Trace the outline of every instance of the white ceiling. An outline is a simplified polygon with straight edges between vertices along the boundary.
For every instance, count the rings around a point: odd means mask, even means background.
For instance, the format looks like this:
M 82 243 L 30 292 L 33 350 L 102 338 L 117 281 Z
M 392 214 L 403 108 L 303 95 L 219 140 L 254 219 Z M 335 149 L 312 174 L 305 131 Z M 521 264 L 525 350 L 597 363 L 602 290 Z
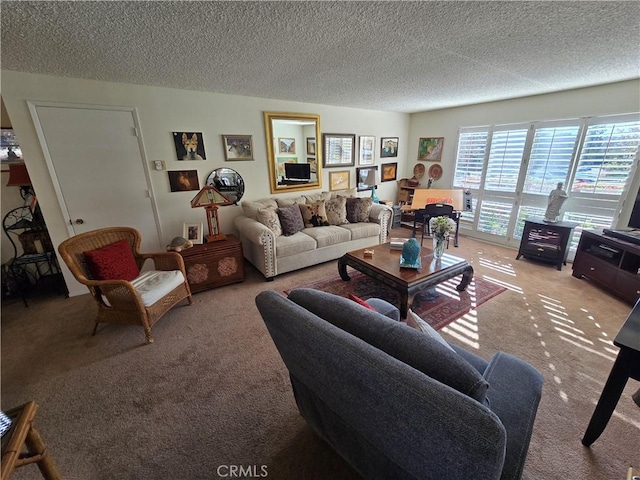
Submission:
M 603 1 L 469 2 L 328 2 L 296 1 L 223 2 L 131 1 L 36 2 L 2 0 L 1 5 L 2 69 L 82 78 L 400 112 L 422 111 L 578 88 L 640 77 L 640 3 Z

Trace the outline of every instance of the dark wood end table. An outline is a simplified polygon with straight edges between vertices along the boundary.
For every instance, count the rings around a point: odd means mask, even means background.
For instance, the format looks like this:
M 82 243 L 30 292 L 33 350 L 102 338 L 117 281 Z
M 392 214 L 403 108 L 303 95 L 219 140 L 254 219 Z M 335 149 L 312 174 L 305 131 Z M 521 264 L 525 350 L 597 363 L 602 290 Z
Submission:
M 381 282 L 397 291 L 401 297 L 400 312 L 401 318 L 405 318 L 416 294 L 430 287 L 462 274 L 461 283 L 456 287 L 458 291 L 464 291 L 473 278 L 473 268 L 466 260 L 446 253 L 437 261 L 433 256 L 433 251 L 425 247 L 421 248 L 422 269 L 400 268 L 400 262 L 401 250 L 390 250 L 390 244 L 386 243 L 375 246 L 348 252 L 338 260 L 338 270 L 342 279 L 346 281 L 350 280 L 346 267 L 349 266 Z M 371 258 L 364 258 L 364 250 L 373 250 L 374 254 Z
M 590 446 L 603 432 L 616 406 L 629 378 L 640 380 L 640 301 L 638 301 L 613 341 L 620 349 L 618 355 L 603 389 L 601 395 L 582 440 L 583 445 Z M 634 401 L 638 393 L 634 394 Z

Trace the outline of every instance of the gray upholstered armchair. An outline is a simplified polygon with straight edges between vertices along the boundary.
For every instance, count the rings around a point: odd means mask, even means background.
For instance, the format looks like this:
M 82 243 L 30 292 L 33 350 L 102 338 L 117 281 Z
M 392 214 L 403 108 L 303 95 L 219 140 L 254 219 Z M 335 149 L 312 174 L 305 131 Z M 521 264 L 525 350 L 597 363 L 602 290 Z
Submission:
M 274 291 L 263 291 L 256 299 L 257 306 L 288 370 L 299 411 L 311 427 L 363 477 L 369 479 L 517 479 L 521 477 L 542 389 L 542 377 L 533 367 L 513 356 L 499 352 L 489 362 L 456 346 L 449 347 L 431 337 L 349 300 L 316 290 L 296 289 L 286 298 Z

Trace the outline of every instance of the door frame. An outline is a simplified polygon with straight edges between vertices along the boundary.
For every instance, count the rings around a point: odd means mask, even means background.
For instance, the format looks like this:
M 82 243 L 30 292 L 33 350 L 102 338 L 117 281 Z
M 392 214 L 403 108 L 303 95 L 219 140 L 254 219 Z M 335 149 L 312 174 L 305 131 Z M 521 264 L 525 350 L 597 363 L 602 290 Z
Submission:
M 158 237 L 158 244 L 163 245 L 163 237 L 156 199 L 152 185 L 147 157 L 139 121 L 137 108 L 124 106 L 113 106 L 37 101 L 27 101 L 28 106 L 34 125 L 56 196 L 61 211 L 66 218 L 66 226 L 69 238 L 76 234 L 73 228 L 71 216 L 68 210 L 60 184 L 57 177 L 53 161 L 51 157 L 37 110 L 38 107 L 69 108 L 79 110 L 96 110 L 128 112 L 132 115 L 136 137 L 138 141 L 146 185 Z

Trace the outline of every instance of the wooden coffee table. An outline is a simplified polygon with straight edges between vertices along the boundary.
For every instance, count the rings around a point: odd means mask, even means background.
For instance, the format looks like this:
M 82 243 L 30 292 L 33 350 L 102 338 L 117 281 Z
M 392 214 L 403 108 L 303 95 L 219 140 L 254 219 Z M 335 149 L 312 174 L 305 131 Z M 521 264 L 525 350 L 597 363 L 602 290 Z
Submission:
M 391 250 L 389 243 L 352 251 L 345 254 L 338 261 L 338 270 L 342 279 L 346 281 L 350 280 L 347 270 L 347 265 L 381 282 L 399 292 L 401 299 L 400 310 L 401 318 L 405 318 L 416 294 L 430 287 L 462 274 L 462 280 L 456 288 L 459 291 L 464 291 L 473 278 L 473 268 L 465 259 L 444 253 L 440 260 L 434 260 L 432 249 L 421 247 L 421 269 L 400 268 L 400 262 L 401 250 Z M 364 258 L 364 250 L 374 250 L 373 258 Z

